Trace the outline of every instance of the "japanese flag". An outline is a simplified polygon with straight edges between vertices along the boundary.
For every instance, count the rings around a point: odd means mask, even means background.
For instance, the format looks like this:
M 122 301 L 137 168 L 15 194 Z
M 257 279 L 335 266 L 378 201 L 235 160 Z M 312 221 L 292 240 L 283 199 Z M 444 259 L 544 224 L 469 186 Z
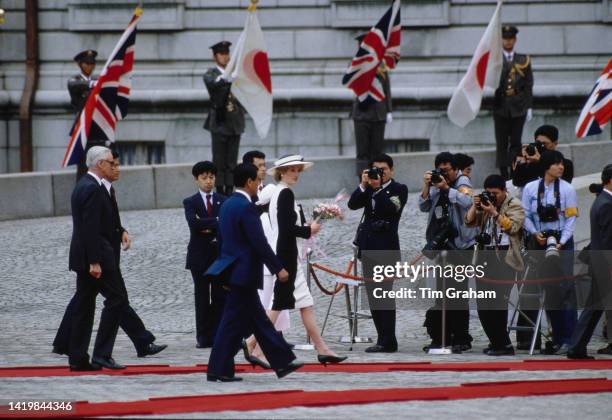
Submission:
M 249 10 L 244 28 L 237 42 L 224 73 L 223 78 L 232 82 L 231 92 L 244 107 L 253 120 L 259 136 L 263 139 L 267 136 L 272 121 L 273 107 L 272 86 L 269 62 L 262 30 L 259 24 L 255 10 Z
M 454 124 L 464 127 L 475 118 L 480 109 L 485 85 L 495 90 L 498 85 L 503 63 L 501 29 L 500 13 L 502 1 L 499 1 L 489 24 L 477 47 L 467 71 L 452 95 L 447 111 L 448 117 Z

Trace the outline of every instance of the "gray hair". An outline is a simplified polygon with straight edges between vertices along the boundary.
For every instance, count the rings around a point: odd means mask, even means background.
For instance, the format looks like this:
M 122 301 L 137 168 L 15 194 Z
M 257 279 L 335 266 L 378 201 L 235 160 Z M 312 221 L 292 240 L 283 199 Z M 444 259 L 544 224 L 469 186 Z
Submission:
M 92 146 L 88 151 L 86 157 L 86 165 L 89 169 L 95 167 L 98 161 L 104 160 L 107 154 L 113 154 L 109 148 L 101 146 Z

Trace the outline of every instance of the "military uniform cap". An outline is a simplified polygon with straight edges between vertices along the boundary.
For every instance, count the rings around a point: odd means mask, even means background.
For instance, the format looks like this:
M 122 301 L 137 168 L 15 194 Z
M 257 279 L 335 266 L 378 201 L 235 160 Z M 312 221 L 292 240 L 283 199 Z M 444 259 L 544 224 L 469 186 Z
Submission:
M 517 33 L 519 32 L 517 28 L 515 26 L 509 25 L 504 25 L 502 28 L 502 38 L 512 38 L 516 37 Z
M 95 64 L 95 59 L 98 55 L 97 51 L 89 49 L 89 50 L 82 51 L 75 55 L 73 59 L 78 63 L 85 62 L 83 63 Z
M 231 42 L 227 41 L 221 41 L 209 47 L 211 48 L 214 54 L 221 53 L 229 53 L 229 48 L 232 44 Z

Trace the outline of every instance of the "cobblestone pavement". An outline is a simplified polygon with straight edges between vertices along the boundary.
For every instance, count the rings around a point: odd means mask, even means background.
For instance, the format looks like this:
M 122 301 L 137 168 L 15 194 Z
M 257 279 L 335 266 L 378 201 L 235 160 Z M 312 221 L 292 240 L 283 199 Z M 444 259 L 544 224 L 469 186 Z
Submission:
M 51 353 L 51 343 L 66 305 L 75 290 L 75 275 L 67 271 L 67 255 L 72 226 L 70 217 L 0 222 L 0 366 L 33 365 L 64 365 L 68 360 Z M 147 375 L 121 378 L 105 376 L 0 379 L 0 395 L 4 398 L 45 398 L 99 401 L 143 399 L 156 396 L 232 393 L 284 389 L 316 390 L 457 385 L 466 382 L 535 379 L 612 377 L 612 370 L 599 371 L 491 372 L 399 372 L 380 374 L 294 374 L 278 382 L 273 374 L 244 374 L 245 381 L 238 384 L 210 384 L 202 374 L 182 375 Z M 195 349 L 193 289 L 190 273 L 184 269 L 188 230 L 181 209 L 123 212 L 122 218 L 134 241 L 133 248 L 122 256 L 122 268 L 130 296 L 131 303 L 160 343 L 169 344 L 169 349 L 154 357 L 138 359 L 129 339 L 120 331 L 115 348 L 114 359 L 126 364 L 155 364 L 190 365 L 207 362 L 209 351 Z M 562 418 L 579 415 L 591 418 L 609 418 L 610 394 L 470 400 L 461 401 L 397 403 L 319 408 L 296 408 L 264 411 L 215 413 L 207 417 L 288 418 L 336 417 L 369 418 L 382 413 L 397 417 L 430 415 L 446 418 L 458 416 L 490 417 L 493 408 L 497 417 L 521 417 Z M 338 342 L 338 338 L 348 333 L 347 320 L 331 316 L 324 334 L 332 348 L 339 353 L 349 355 L 351 361 L 491 361 L 479 351 L 488 343 L 474 312 L 471 319 L 471 332 L 475 339 L 473 351 L 458 355 L 432 357 L 425 355 L 420 348 L 428 341 L 422 323 L 424 313 L 417 311 L 400 311 L 397 324 L 400 352 L 393 354 L 365 355 L 362 343 L 349 352 L 347 346 Z M 348 212 L 344 222 L 326 222 L 317 242 L 324 254 L 316 254 L 316 261 L 343 271 L 352 253 L 350 246 L 360 216 L 359 212 Z M 400 235 L 403 249 L 415 253 L 422 247 L 426 218 L 416 208 L 416 196 L 412 193 L 401 222 Z M 306 339 L 296 312 L 291 317 L 292 327 L 288 340 L 299 344 Z M 317 315 L 321 325 L 330 299 L 313 287 Z M 359 335 L 375 336 L 371 321 L 361 321 Z M 332 313 L 339 314 L 345 311 L 343 295 L 339 295 L 332 306 Z M 317 355 L 312 351 L 297 351 L 298 359 L 313 363 Z M 589 352 L 604 345 L 600 334 L 593 338 Z M 515 357 L 501 358 L 495 360 L 514 360 L 545 357 L 520 354 Z M 312 208 L 315 200 L 304 201 L 305 208 Z M 174 417 L 206 417 L 202 413 Z M 99 299 L 97 320 L 102 303 Z

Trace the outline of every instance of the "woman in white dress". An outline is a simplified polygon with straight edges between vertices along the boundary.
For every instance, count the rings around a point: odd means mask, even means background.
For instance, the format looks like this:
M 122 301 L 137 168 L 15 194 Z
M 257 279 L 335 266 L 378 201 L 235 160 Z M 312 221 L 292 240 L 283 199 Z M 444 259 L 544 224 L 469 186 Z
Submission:
M 289 273 L 289 280 L 283 283 L 276 281 L 274 285 L 272 304 L 268 313 L 271 320 L 274 324 L 283 310 L 294 309 L 299 309 L 303 324 L 318 353 L 318 359 L 321 364 L 338 363 L 348 358 L 339 356 L 331 350 L 321 336 L 317 325 L 313 306 L 314 302 L 306 281 L 303 270 L 298 260 L 299 256 L 297 242 L 297 237 L 307 239 L 319 232 L 321 225 L 315 221 L 306 226 L 303 213 L 296 204 L 294 195 L 291 187 L 298 182 L 300 173 L 312 166 L 312 162 L 305 162 L 301 155 L 290 155 L 279 159 L 268 172 L 277 182 L 271 195 L 268 212 L 269 224 L 266 234 L 269 243 Z M 256 347 L 255 337 L 251 337 L 248 341 L 245 351 L 245 357 Z M 260 356 L 260 352 L 255 350 L 253 355 Z

